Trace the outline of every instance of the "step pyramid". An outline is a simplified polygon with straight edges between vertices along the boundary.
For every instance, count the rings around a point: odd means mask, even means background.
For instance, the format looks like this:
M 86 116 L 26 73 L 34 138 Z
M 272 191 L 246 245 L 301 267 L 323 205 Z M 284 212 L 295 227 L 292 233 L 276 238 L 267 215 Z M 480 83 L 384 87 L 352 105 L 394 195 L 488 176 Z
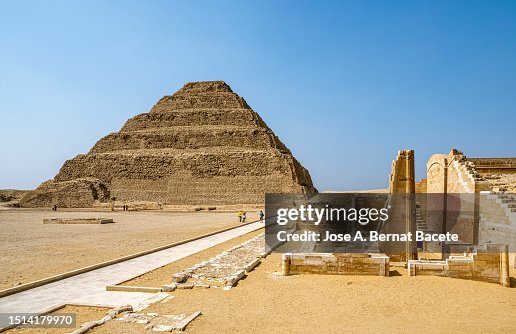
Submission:
M 19 205 L 26 207 L 41 207 L 56 204 L 60 207 L 90 207 L 96 202 L 106 202 L 114 198 L 118 201 L 146 201 L 177 205 L 211 204 L 215 205 L 234 204 L 259 204 L 264 202 L 264 194 L 268 192 L 280 192 L 297 193 L 316 192 L 308 172 L 292 155 L 290 151 L 264 122 L 256 112 L 223 81 L 189 82 L 173 95 L 163 97 L 149 112 L 140 114 L 128 120 L 119 132 L 110 134 L 99 140 L 87 154 L 81 154 L 70 160 L 66 161 L 54 179 L 46 182 L 24 196 Z

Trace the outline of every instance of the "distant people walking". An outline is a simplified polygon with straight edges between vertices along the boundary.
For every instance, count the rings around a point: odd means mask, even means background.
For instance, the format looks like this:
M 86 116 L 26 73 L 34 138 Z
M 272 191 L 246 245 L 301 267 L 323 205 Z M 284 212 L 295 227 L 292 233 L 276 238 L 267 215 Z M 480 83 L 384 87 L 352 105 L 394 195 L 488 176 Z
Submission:
M 264 216 L 263 210 L 262 212 L 260 209 L 259 216 L 260 222 L 263 222 Z
M 240 210 L 238 214 L 239 222 L 242 222 L 243 212 L 241 211 Z
M 57 211 L 57 204 L 54 204 L 52 208 L 52 211 Z
M 242 221 L 240 222 L 245 223 L 246 221 L 246 212 L 243 212 L 242 217 Z

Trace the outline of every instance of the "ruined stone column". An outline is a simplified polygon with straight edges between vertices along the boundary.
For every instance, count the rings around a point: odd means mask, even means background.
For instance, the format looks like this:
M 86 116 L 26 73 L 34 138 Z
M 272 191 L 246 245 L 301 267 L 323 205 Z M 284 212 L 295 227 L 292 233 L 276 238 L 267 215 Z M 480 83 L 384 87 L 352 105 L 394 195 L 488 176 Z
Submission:
M 503 244 L 501 245 L 500 246 L 500 257 L 501 263 L 500 284 L 505 287 L 510 287 L 511 285 L 510 277 L 509 272 L 509 261 L 508 246 L 507 244 Z
M 287 276 L 290 274 L 290 268 L 291 254 L 288 254 L 286 253 L 282 255 L 282 275 Z
M 405 150 L 403 155 L 405 160 L 405 180 L 406 208 L 406 216 L 405 221 L 406 225 L 405 229 L 407 233 L 412 233 L 412 241 L 408 241 L 406 244 L 406 259 L 408 260 L 417 259 L 417 243 L 415 239 L 416 229 L 416 219 L 415 186 L 415 179 L 414 156 L 414 150 Z
M 393 161 L 389 185 L 389 191 L 391 195 L 391 200 L 390 225 L 384 231 L 388 233 L 412 233 L 412 241 L 408 241 L 403 244 L 395 245 L 392 242 L 387 248 L 390 256 L 399 260 L 404 261 L 417 258 L 417 244 L 415 240 L 416 226 L 415 183 L 414 160 L 414 150 L 399 150 L 396 160 Z

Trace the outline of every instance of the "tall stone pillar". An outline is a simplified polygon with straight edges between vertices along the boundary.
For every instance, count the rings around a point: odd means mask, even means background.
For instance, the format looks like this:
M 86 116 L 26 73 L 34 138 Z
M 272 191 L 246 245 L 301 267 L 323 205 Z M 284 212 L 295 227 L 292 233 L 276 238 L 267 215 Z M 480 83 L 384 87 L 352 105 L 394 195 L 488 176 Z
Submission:
M 389 186 L 389 190 L 391 197 L 390 223 L 385 229 L 385 233 L 412 233 L 412 241 L 408 241 L 403 244 L 397 245 L 393 243 L 384 246 L 391 257 L 404 261 L 417 258 L 417 243 L 415 239 L 416 227 L 415 179 L 414 158 L 414 150 L 401 150 L 392 164 Z
M 500 280 L 500 284 L 505 287 L 510 287 L 511 285 L 511 280 L 509 272 L 509 260 L 508 245 L 503 243 L 500 247 L 501 269 Z
M 407 241 L 405 251 L 407 260 L 417 259 L 417 243 L 415 239 L 416 231 L 416 210 L 415 187 L 415 178 L 414 155 L 414 150 L 405 150 L 403 156 L 405 164 L 405 172 L 404 176 L 405 190 L 405 204 L 406 202 L 405 211 L 405 231 L 412 234 L 412 241 Z

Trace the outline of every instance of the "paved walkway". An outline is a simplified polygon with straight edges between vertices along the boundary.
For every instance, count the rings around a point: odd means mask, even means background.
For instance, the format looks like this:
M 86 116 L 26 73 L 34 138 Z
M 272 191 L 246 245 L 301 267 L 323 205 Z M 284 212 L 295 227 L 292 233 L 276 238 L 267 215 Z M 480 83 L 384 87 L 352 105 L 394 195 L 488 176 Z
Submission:
M 257 222 L 230 230 L 153 253 L 61 280 L 8 296 L 0 298 L 0 313 L 41 313 L 51 308 L 66 304 L 75 304 L 116 307 L 129 304 L 135 305 L 155 295 L 151 293 L 125 292 L 113 292 L 104 290 L 107 285 L 114 285 L 130 279 L 175 261 L 263 227 L 263 223 Z M 5 324 L 0 324 L 0 328 L 5 327 Z

